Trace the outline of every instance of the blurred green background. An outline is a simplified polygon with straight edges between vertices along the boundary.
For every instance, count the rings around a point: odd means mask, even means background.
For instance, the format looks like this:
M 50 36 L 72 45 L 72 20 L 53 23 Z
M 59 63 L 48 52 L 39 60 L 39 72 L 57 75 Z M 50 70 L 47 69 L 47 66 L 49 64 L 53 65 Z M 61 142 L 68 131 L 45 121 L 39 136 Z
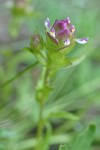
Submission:
M 29 45 L 29 41 L 30 37 L 34 32 L 38 30 L 44 36 L 45 31 L 44 24 L 45 19 L 49 17 L 52 24 L 57 19 L 63 19 L 69 16 L 71 18 L 71 22 L 75 25 L 76 29 L 76 37 L 89 37 L 90 39 L 87 45 L 80 46 L 76 46 L 73 52 L 76 56 L 76 49 L 78 49 L 77 53 L 84 54 L 86 55 L 86 59 L 76 66 L 72 68 L 58 70 L 58 74 L 56 76 L 53 80 L 54 89 L 45 105 L 44 116 L 47 116 L 55 111 L 59 111 L 63 110 L 68 111 L 79 117 L 79 121 L 72 116 L 72 119 L 53 116 L 55 117 L 50 118 L 50 122 L 52 129 L 52 134 L 50 137 L 50 141 L 48 150 L 57 150 L 59 144 L 66 143 L 72 140 L 75 135 L 81 131 L 90 123 L 95 123 L 97 128 L 93 144 L 92 145 L 92 150 L 100 150 L 100 40 L 100 1 L 98 0 L 39 0 L 11 0 L 0 0 L 0 85 L 1 83 L 0 90 L 0 150 L 32 150 L 34 145 L 35 145 L 36 139 L 35 140 L 36 135 L 38 118 L 38 112 L 39 108 L 34 96 L 34 90 L 41 71 L 41 66 L 38 65 L 23 74 L 8 84 L 3 84 L 7 81 L 12 78 L 21 71 L 28 66 L 34 63 L 35 59 L 32 54 L 27 51 L 22 50 L 22 48 Z M 49 133 L 50 127 L 47 127 Z

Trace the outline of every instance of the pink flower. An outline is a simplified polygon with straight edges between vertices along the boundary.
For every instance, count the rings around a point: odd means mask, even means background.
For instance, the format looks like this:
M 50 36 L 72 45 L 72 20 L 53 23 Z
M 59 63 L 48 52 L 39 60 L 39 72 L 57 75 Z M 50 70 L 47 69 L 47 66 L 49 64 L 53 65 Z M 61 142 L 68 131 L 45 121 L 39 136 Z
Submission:
M 70 19 L 68 16 L 65 20 L 56 20 L 53 25 L 52 27 L 51 27 L 49 18 L 47 18 L 45 22 L 45 26 L 47 31 L 47 34 L 56 45 L 62 44 L 63 43 L 62 47 L 64 46 L 66 47 L 70 45 L 71 44 L 76 41 L 77 43 L 82 44 L 86 44 L 89 38 L 88 37 L 84 38 L 77 39 L 75 38 L 75 34 L 76 30 L 74 25 L 71 24 Z

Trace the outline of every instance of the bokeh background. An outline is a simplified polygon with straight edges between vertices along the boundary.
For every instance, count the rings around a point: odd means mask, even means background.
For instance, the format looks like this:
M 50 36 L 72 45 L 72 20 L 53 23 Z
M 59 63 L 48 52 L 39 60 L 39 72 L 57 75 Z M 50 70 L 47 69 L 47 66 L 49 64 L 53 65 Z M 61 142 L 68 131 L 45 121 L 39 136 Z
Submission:
M 77 120 L 73 116 L 71 120 L 67 118 L 59 118 L 55 117 L 50 119 L 50 123 L 52 127 L 53 132 L 50 138 L 50 142 L 48 150 L 57 150 L 59 145 L 62 143 L 67 143 L 78 133 L 86 126 L 91 123 L 95 123 L 97 128 L 94 140 L 92 146 L 92 150 L 100 150 L 100 40 L 100 0 L 32 0 L 0 0 L 0 86 L 0 150 L 32 150 L 35 144 L 35 140 L 37 128 L 38 116 L 38 112 L 39 108 L 34 96 L 34 90 L 41 71 L 41 66 L 38 65 L 32 68 L 23 74 L 18 76 L 14 79 L 13 77 L 21 71 L 28 66 L 32 65 L 36 61 L 33 55 L 27 51 L 23 50 L 22 48 L 29 45 L 30 36 L 37 30 L 44 36 L 45 31 L 44 24 L 45 19 L 49 17 L 52 24 L 57 19 L 65 19 L 68 15 L 71 19 L 71 22 L 75 25 L 76 29 L 76 37 L 89 37 L 90 39 L 87 45 L 83 46 L 78 46 L 73 50 L 74 56 L 78 53 L 86 55 L 86 58 L 78 65 L 72 68 L 58 70 L 58 74 L 56 76 L 53 80 L 54 90 L 46 103 L 44 113 L 46 115 L 56 110 L 59 111 L 63 110 L 68 111 L 78 116 L 81 119 Z

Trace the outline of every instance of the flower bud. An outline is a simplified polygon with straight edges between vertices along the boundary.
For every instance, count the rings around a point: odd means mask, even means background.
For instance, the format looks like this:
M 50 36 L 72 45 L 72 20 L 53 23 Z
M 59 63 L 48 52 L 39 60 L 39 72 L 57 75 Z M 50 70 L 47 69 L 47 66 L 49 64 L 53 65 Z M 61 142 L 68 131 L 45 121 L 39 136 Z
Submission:
M 31 44 L 30 42 L 32 49 L 38 50 L 42 50 L 44 45 L 42 37 L 41 38 L 39 34 L 34 34 L 31 38 Z

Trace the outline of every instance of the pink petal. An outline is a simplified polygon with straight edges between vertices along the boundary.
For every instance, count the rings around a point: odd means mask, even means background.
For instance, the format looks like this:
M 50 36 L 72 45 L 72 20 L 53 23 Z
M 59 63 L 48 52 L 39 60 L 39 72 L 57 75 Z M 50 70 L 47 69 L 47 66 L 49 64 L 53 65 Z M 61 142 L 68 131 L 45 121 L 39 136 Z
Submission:
M 86 44 L 88 42 L 89 38 L 87 37 L 85 38 L 75 39 L 76 42 L 80 44 Z
M 50 19 L 48 17 L 45 21 L 45 26 L 48 30 L 50 27 Z

